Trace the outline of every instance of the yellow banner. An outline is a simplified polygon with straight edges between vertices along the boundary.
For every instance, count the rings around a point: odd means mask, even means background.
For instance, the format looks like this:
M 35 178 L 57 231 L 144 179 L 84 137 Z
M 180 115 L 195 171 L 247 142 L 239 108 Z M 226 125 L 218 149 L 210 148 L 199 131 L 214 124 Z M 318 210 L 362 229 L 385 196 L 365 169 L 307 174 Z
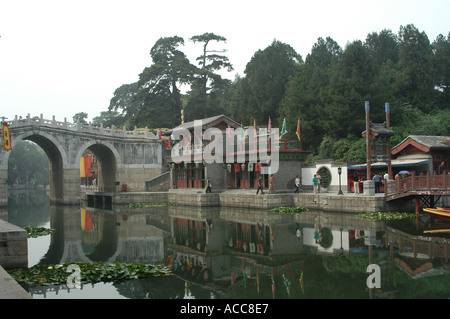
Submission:
M 9 130 L 9 126 L 5 123 L 2 123 L 2 127 L 1 125 L 2 131 L 2 147 L 7 151 L 8 151 L 12 150 L 11 141 Z

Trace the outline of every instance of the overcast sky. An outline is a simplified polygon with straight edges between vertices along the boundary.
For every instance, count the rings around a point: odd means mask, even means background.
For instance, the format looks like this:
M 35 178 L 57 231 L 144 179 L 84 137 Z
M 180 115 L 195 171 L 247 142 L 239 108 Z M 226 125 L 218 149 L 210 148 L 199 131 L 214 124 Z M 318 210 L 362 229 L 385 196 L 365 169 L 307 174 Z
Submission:
M 54 115 L 59 122 L 66 119 L 71 122 L 74 114 L 85 111 L 89 116 L 89 120 L 107 110 L 115 89 L 124 84 L 136 82 L 143 69 L 152 63 L 149 53 L 151 48 L 159 38 L 178 35 L 184 38 L 186 45 L 181 50 L 187 54 L 193 64 L 201 52 L 201 46 L 188 41 L 190 37 L 208 32 L 226 37 L 227 42 L 216 47 L 228 50 L 227 54 L 235 70 L 228 74 L 227 78 L 234 79 L 236 73 L 244 75 L 244 68 L 256 51 L 268 47 L 275 39 L 290 45 L 305 59 L 318 38 L 330 36 L 343 48 L 354 40 L 365 40 L 368 33 L 389 29 L 397 34 L 401 25 L 414 24 L 420 31 L 424 31 L 432 42 L 438 34 L 448 35 L 450 28 L 450 0 L 340 0 L 305 1 L 297 0 L 238 0 L 219 1 L 211 0 L 174 0 L 170 1 L 118 0 L 0 0 L 0 115 L 12 120 L 15 115 L 24 117 L 28 114 L 49 119 Z

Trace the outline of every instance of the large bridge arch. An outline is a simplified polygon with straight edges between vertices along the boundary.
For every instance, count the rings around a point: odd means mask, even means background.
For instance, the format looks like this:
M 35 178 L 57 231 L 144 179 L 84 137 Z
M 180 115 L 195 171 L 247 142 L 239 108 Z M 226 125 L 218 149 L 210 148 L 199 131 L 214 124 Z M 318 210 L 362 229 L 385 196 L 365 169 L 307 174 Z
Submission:
M 27 140 L 35 143 L 43 149 L 49 161 L 50 201 L 53 202 L 57 202 L 64 197 L 64 167 L 68 165 L 67 154 L 59 141 L 51 135 L 44 132 L 31 130 L 18 135 L 12 140 L 13 151 L 15 146 L 19 141 Z M 4 159 L 4 164 L 6 171 L 8 168 L 8 162 L 11 152 L 7 152 Z

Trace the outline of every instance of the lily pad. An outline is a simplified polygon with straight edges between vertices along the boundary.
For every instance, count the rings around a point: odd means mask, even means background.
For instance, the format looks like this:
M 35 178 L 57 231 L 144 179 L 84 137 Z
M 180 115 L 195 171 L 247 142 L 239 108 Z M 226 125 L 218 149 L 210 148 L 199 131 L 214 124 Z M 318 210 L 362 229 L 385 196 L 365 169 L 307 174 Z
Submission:
M 414 213 L 398 212 L 373 212 L 369 213 L 366 213 L 358 214 L 359 217 L 364 218 L 378 220 L 391 220 L 410 219 L 418 217 L 419 215 Z
M 29 284 L 38 283 L 42 285 L 59 284 L 66 284 L 68 278 L 73 272 L 68 270 L 68 266 L 74 264 L 79 267 L 79 271 L 81 283 L 114 282 L 125 280 L 165 276 L 173 274 L 170 269 L 162 265 L 156 265 L 140 263 L 82 263 L 78 263 L 68 263 L 60 265 L 36 265 L 30 268 L 24 268 L 9 270 L 7 271 L 16 281 Z
M 299 207 L 293 206 L 295 207 L 279 207 L 272 209 L 269 210 L 280 214 L 300 214 L 305 212 L 309 210 L 308 209 L 304 207 Z
M 164 203 L 154 202 L 152 203 L 132 203 L 128 204 L 128 207 L 133 208 L 139 208 L 156 207 L 162 207 L 169 206 L 173 206 L 176 204 L 170 203 Z
M 42 227 L 24 227 L 28 234 L 28 238 L 36 238 L 41 236 L 45 236 L 50 234 L 55 231 L 55 229 Z

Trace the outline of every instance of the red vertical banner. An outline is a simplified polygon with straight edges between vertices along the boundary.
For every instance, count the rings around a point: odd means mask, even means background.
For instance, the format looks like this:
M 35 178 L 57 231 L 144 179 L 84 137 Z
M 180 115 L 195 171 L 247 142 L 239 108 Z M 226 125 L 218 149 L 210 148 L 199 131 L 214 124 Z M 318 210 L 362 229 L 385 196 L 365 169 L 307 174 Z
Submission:
M 91 171 L 90 171 L 92 160 L 90 155 L 88 156 L 84 156 L 84 165 L 85 173 L 85 177 L 91 177 Z
M 82 156 L 82 158 L 80 160 L 80 177 L 91 177 L 91 171 L 90 173 L 91 163 L 91 156 Z

